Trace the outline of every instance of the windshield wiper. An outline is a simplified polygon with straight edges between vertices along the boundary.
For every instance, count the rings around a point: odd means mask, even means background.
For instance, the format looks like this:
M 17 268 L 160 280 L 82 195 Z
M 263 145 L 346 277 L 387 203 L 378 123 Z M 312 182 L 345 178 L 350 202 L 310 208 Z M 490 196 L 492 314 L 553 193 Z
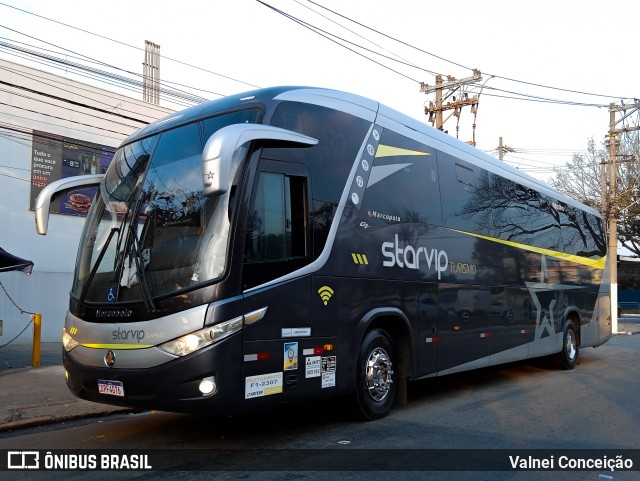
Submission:
M 142 254 L 138 238 L 133 227 L 130 227 L 132 231 L 131 234 L 132 238 L 131 243 L 131 254 L 133 255 L 136 268 L 136 274 L 137 278 L 145 305 L 151 312 L 156 312 L 157 310 L 145 276 Z M 132 222 L 129 226 L 133 226 Z
M 98 256 L 83 287 L 78 303 L 79 306 L 82 306 L 88 292 L 90 286 L 96 274 L 102 260 L 113 237 L 116 232 L 120 232 L 120 227 L 113 227 L 110 232 L 109 235 Z
M 120 280 L 119 285 L 125 287 L 129 288 L 136 284 L 140 284 L 140 290 L 146 307 L 152 312 L 157 312 L 157 311 L 144 271 L 145 267 L 141 248 L 137 233 L 137 221 L 140 209 L 145 199 L 145 194 L 141 192 L 136 202 L 128 209 L 127 214 L 130 214 L 127 240 L 125 242 L 124 252 L 128 251 L 128 255 L 123 255 L 121 268 L 119 276 Z M 135 274 L 131 276 L 130 268 L 131 266 L 131 256 L 135 265 Z

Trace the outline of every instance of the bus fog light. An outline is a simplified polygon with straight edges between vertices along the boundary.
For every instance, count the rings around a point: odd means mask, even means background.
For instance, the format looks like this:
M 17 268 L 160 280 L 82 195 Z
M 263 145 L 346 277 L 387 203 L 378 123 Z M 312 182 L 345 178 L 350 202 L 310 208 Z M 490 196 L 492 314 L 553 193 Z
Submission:
M 214 376 L 210 376 L 201 380 L 199 387 L 200 392 L 204 395 L 209 395 L 213 393 L 217 390 L 217 387 Z

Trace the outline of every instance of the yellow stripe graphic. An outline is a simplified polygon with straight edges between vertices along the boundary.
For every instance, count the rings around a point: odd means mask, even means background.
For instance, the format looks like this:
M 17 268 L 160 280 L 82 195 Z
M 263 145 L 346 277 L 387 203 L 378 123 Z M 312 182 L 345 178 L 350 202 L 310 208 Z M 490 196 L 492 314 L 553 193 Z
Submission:
M 384 145 L 380 144 L 377 149 L 375 157 L 377 158 L 393 156 L 420 156 L 431 155 L 430 153 L 410 150 L 401 148 Z
M 84 347 L 95 349 L 119 349 L 123 350 L 142 349 L 153 347 L 153 345 L 133 344 L 80 344 Z
M 599 259 L 592 259 L 575 255 L 560 252 L 549 249 L 537 247 L 487 236 L 454 229 L 450 229 L 448 230 L 472 236 L 486 240 L 502 244 L 528 251 L 546 255 L 552 257 L 595 268 L 604 269 L 606 261 L 606 256 Z

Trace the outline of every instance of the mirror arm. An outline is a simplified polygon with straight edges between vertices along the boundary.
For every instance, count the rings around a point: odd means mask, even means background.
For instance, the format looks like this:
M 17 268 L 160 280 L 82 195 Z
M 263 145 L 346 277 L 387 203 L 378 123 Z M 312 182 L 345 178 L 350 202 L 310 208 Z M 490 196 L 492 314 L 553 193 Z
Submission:
M 99 185 L 105 174 L 92 174 L 88 175 L 76 176 L 60 179 L 51 183 L 44 187 L 37 197 L 35 203 L 35 220 L 37 233 L 41 235 L 46 235 L 48 228 L 48 224 L 51 200 L 56 193 L 60 191 L 80 187 L 90 187 Z

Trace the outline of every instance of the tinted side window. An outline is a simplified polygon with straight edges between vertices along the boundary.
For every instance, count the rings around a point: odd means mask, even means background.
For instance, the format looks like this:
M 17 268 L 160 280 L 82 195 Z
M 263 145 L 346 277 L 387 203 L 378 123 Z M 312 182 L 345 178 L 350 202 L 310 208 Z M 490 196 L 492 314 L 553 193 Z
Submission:
M 306 178 L 286 175 L 281 173 L 261 172 L 258 181 L 247 229 L 246 261 L 278 261 L 307 256 L 309 251 L 309 240 L 307 225 Z
M 243 281 L 245 288 L 252 287 L 279 277 L 308 264 L 311 260 L 311 237 L 309 225 L 309 213 L 308 178 L 304 169 L 282 163 L 262 161 L 254 188 L 247 221 L 246 232 Z
M 204 144 L 208 140 L 211 135 L 221 128 L 232 124 L 251 123 L 258 123 L 260 111 L 257 109 L 247 109 L 229 113 L 222 116 L 213 117 L 205 120 L 202 122 L 203 136 Z
M 560 218 L 562 237 L 565 252 L 572 254 L 588 257 L 602 257 L 606 255 L 606 236 L 603 223 L 600 218 L 571 206 L 564 206 L 564 210 L 560 212 Z
M 503 239 L 528 245 L 557 250 L 562 250 L 561 242 L 558 205 L 550 198 L 532 189 L 497 175 L 491 175 L 491 192 L 488 196 L 493 200 L 487 205 L 492 207 L 491 235 Z
M 488 172 L 473 166 L 442 152 L 438 152 L 437 157 L 442 197 L 442 207 L 444 226 L 470 232 L 488 234 L 491 220 L 491 208 L 492 202 L 490 180 Z
M 381 137 L 371 170 L 359 217 L 371 227 L 381 227 L 389 224 L 406 223 L 427 223 L 441 225 L 442 219 L 437 166 L 434 149 L 385 129 Z

